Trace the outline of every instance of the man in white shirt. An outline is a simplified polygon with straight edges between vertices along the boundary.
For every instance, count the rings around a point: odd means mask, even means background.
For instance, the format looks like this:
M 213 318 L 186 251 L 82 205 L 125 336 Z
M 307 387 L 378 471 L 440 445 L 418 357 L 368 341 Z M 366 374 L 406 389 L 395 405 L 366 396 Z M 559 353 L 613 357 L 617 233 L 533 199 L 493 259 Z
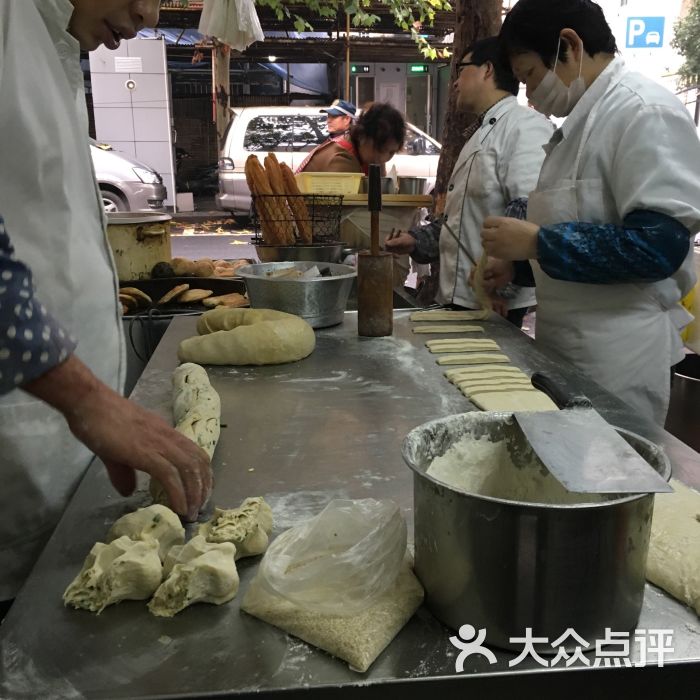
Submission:
M 114 50 L 122 38 L 132 38 L 143 26 L 156 26 L 160 0 L 0 0 L 0 133 L 0 218 L 0 292 L 15 295 L 11 307 L 4 302 L 0 311 L 0 476 L 0 602 L 13 598 L 50 535 L 94 454 L 102 458 L 114 486 L 125 496 L 135 488 L 135 468 L 151 474 L 165 486 L 174 509 L 193 520 L 211 488 L 211 473 L 206 453 L 154 414 L 123 398 L 125 359 L 115 271 L 105 233 L 104 216 L 90 156 L 80 52 L 104 44 Z
M 517 103 L 518 84 L 509 68 L 502 62 L 496 36 L 476 42 L 468 49 L 461 63 L 455 89 L 459 91 L 458 104 L 462 109 L 479 116 L 470 128 L 467 140 L 456 163 L 449 183 L 443 220 L 439 220 L 421 229 L 413 229 L 386 243 L 386 249 L 396 253 L 408 253 L 419 263 L 433 262 L 440 256 L 440 285 L 437 301 L 472 310 L 480 306 L 468 281 L 473 261 L 478 261 L 483 251 L 480 238 L 482 223 L 487 216 L 518 212 L 524 215 L 528 193 L 534 188 L 544 156 L 543 146 L 550 138 L 554 127 L 545 117 Z M 520 326 L 528 307 L 536 302 L 532 289 L 511 286 L 507 297 L 495 297 L 506 309 L 509 320 Z M 435 248 L 439 238 L 439 253 Z

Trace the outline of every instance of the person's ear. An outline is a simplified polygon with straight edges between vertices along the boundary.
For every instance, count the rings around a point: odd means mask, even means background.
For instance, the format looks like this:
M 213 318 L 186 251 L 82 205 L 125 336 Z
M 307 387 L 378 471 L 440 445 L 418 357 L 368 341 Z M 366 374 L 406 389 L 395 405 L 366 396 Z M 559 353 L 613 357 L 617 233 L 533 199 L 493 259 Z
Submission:
M 485 79 L 495 79 L 495 72 L 494 65 L 490 61 L 486 61 L 482 66 L 486 69 L 484 75 Z
M 561 41 L 561 45 L 566 51 L 566 62 L 572 61 L 577 65 L 582 59 L 582 55 L 584 51 L 583 42 L 582 40 L 575 30 L 568 28 L 564 28 L 560 33 Z

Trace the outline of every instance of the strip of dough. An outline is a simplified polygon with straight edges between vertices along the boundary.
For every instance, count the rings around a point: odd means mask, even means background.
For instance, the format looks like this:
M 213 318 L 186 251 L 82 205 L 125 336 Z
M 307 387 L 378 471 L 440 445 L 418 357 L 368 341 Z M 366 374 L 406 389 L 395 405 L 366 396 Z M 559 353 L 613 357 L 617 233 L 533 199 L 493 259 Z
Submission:
M 482 392 L 471 395 L 469 399 L 479 408 L 490 411 L 539 411 L 558 410 L 556 404 L 544 393 L 534 389 L 529 390 L 517 390 L 509 392 Z
M 432 321 L 436 322 L 449 321 L 462 321 L 485 320 L 490 316 L 488 310 L 450 310 L 438 309 L 436 310 L 424 310 L 412 312 L 409 318 L 412 321 Z
M 467 324 L 455 324 L 453 325 L 423 325 L 413 327 L 413 333 L 428 333 L 432 334 L 437 333 L 451 333 L 474 332 L 483 332 L 483 328 L 479 326 Z
M 452 354 L 441 357 L 437 359 L 437 365 L 470 365 L 494 363 L 507 363 L 511 360 L 504 354 L 498 353 L 479 353 L 476 352 L 467 354 Z
M 505 365 L 491 364 L 478 366 L 451 368 L 446 370 L 444 374 L 450 381 L 456 377 L 465 376 L 484 376 L 488 373 L 494 375 L 521 375 L 528 376 L 518 368 L 511 365 Z
M 459 382 L 456 384 L 460 389 L 464 393 L 468 396 L 481 393 L 530 390 L 534 389 L 531 385 L 525 382 L 513 381 L 509 381 L 498 384 L 488 383 L 479 383 L 479 384 L 464 382 Z
M 531 389 L 532 385 L 527 375 L 522 377 L 505 375 L 498 377 L 480 377 L 458 378 L 451 382 L 460 387 L 489 386 L 497 387 L 514 384 L 523 385 Z
M 444 353 L 459 352 L 501 350 L 496 342 L 490 339 L 459 339 L 454 341 L 444 340 L 438 340 L 428 341 L 426 345 L 431 353 Z

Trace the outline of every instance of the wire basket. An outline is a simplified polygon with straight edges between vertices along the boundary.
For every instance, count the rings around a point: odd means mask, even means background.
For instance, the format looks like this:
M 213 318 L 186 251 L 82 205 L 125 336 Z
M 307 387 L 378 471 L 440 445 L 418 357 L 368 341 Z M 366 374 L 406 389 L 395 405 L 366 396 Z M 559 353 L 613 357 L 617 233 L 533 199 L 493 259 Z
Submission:
M 299 195 L 288 195 L 284 197 L 276 195 L 253 195 L 253 224 L 255 235 L 253 243 L 259 244 L 263 243 L 260 218 L 258 212 L 262 207 L 257 203 L 261 200 L 270 200 L 274 202 L 274 207 L 264 206 L 265 211 L 276 211 L 275 216 L 266 220 L 273 224 L 278 223 L 291 224 L 294 232 L 296 243 L 302 243 L 297 224 L 307 221 L 312 231 L 312 242 L 320 244 L 338 242 L 340 237 L 340 225 L 343 199 L 343 195 L 327 195 L 301 194 Z M 293 210 L 297 208 L 283 202 L 302 198 L 305 203 L 309 218 L 300 222 L 294 217 Z

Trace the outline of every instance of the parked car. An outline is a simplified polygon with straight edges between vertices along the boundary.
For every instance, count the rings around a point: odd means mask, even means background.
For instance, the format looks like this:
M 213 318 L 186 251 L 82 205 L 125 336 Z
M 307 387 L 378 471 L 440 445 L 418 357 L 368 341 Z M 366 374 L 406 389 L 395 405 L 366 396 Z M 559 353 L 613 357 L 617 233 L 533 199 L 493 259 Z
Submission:
M 90 150 L 106 213 L 128 211 L 163 211 L 167 193 L 160 174 L 147 165 L 115 151 L 111 146 L 90 140 Z
M 216 198 L 217 206 L 238 216 L 249 214 L 251 202 L 244 171 L 245 160 L 252 153 L 275 152 L 278 160 L 286 162 L 292 169 L 296 169 L 312 149 L 327 139 L 326 115 L 321 113 L 318 107 L 252 107 L 235 110 L 234 117 L 227 130 L 219 163 L 219 192 Z M 407 136 L 404 149 L 387 164 L 387 171 L 395 164 L 399 176 L 425 177 L 427 181 L 426 194 L 433 190 L 436 175 L 441 145 L 430 136 L 409 123 L 407 127 Z

